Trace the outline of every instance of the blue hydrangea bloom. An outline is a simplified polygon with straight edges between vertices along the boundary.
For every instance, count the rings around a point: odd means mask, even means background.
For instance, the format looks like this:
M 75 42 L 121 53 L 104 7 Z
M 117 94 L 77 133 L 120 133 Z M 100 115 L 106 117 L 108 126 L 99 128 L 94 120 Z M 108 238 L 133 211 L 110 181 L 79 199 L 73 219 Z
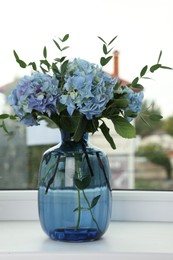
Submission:
M 125 108 L 124 111 L 130 110 L 137 114 L 141 109 L 143 96 L 143 92 L 136 93 L 128 87 L 119 87 L 116 91 L 114 88 L 117 82 L 117 78 L 112 79 L 110 75 L 106 73 L 97 65 L 81 59 L 75 59 L 68 63 L 66 72 L 61 82 L 57 79 L 59 75 L 53 75 L 52 77 L 46 74 L 36 72 L 29 76 L 25 76 L 17 83 L 16 87 L 8 97 L 10 105 L 12 106 L 16 115 L 20 118 L 21 122 L 27 126 L 38 125 L 38 115 L 45 115 L 49 117 L 53 114 L 56 114 L 61 116 L 57 108 L 59 103 L 64 104 L 69 115 L 72 116 L 75 110 L 86 116 L 87 120 L 91 120 L 94 116 L 97 117 L 101 116 L 109 101 L 114 99 L 114 94 L 125 94 L 129 102 L 128 107 Z M 133 119 L 129 117 L 125 117 L 129 122 Z
M 37 118 L 34 113 L 46 114 L 50 117 L 52 113 L 58 113 L 57 107 L 57 103 L 60 95 L 58 87 L 58 80 L 49 76 L 49 75 L 37 72 L 29 76 L 25 76 L 17 83 L 16 87 L 9 96 L 8 99 L 10 104 L 13 108 L 17 116 L 21 119 L 21 123 L 22 123 L 28 126 L 38 125 Z
M 113 88 L 117 81 L 117 78 L 113 79 L 106 73 L 100 68 L 96 65 L 89 62 L 85 60 L 79 59 L 75 59 L 67 64 L 68 65 L 64 80 L 66 80 L 62 90 L 62 94 L 60 98 L 61 103 L 67 106 L 68 115 L 72 115 L 75 109 L 86 116 L 87 119 L 90 120 L 95 116 L 100 116 L 108 103 L 112 98 L 113 100 L 114 92 Z
M 143 91 L 137 93 L 135 92 L 130 88 L 126 86 L 124 88 L 120 87 L 117 91 L 117 93 L 121 94 L 126 93 L 126 98 L 127 98 L 129 102 L 128 106 L 125 110 L 125 111 L 130 110 L 135 113 L 139 113 L 141 110 L 142 105 L 142 101 L 144 97 L 144 95 Z M 126 117 L 126 118 L 128 121 L 132 121 L 134 119 L 130 117 Z

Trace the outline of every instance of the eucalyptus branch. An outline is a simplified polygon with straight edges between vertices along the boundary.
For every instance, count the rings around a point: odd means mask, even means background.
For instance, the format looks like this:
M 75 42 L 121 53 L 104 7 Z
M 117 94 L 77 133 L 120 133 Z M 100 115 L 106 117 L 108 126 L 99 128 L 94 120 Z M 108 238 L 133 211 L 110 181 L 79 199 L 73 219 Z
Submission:
M 160 51 L 158 59 L 156 64 L 153 65 L 149 67 L 148 65 L 145 65 L 140 72 L 140 75 L 133 80 L 132 83 L 129 84 L 129 87 L 131 87 L 137 91 L 138 89 L 139 91 L 144 89 L 143 85 L 139 84 L 139 80 L 142 79 L 152 79 L 149 77 L 144 76 L 149 73 L 153 73 L 159 69 L 167 69 L 172 70 L 172 68 L 167 66 L 162 65 L 160 62 L 161 57 L 162 55 L 162 51 Z
M 13 131 L 9 131 L 6 125 L 6 122 L 4 122 L 8 119 L 14 120 L 18 117 L 16 115 L 2 114 L 0 116 L 1 125 L 0 123 L 0 129 L 1 127 L 8 136 L 11 136 L 15 133 Z
M 60 75 L 60 80 L 62 83 L 63 85 L 63 77 L 67 68 L 68 62 L 68 60 L 66 60 L 66 56 L 62 56 L 62 52 L 70 47 L 68 46 L 61 47 L 59 43 L 53 39 L 53 41 L 60 52 L 61 53 L 61 57 L 59 58 L 55 58 L 54 61 L 56 62 L 52 63 L 52 70 L 55 74 L 59 73 Z M 66 34 L 62 39 L 60 38 L 59 37 L 59 41 L 62 43 L 66 42 L 69 38 L 69 34 Z M 57 63 L 60 63 L 60 72 L 57 66 Z
M 68 48 L 70 47 L 68 46 L 61 47 L 59 43 L 53 39 L 53 41 L 58 49 L 59 49 L 61 53 L 61 57 L 59 58 L 54 59 L 55 62 L 52 62 L 52 65 L 47 59 L 47 50 L 46 46 L 44 46 L 43 51 L 43 59 L 40 60 L 40 64 L 39 65 L 42 72 L 46 74 L 50 72 L 51 69 L 53 71 L 51 72 L 58 73 L 59 71 L 59 67 L 58 69 L 57 63 L 60 63 L 61 71 L 63 73 L 65 72 L 68 62 L 65 56 L 62 56 L 62 52 Z M 38 71 L 37 68 L 36 62 L 29 62 L 28 64 L 23 60 L 19 58 L 19 56 L 15 50 L 13 50 L 13 53 L 17 62 L 21 68 L 25 68 L 29 66 L 31 66 L 34 71 Z M 61 39 L 60 37 L 59 40 L 62 44 L 63 43 L 68 40 L 69 36 L 69 34 L 67 34 Z M 45 66 L 46 68 L 42 67 Z
M 104 56 L 100 58 L 100 62 L 101 66 L 105 66 L 112 58 L 113 57 L 112 55 L 110 56 L 107 55 L 112 51 L 113 47 L 111 48 L 108 47 L 114 42 L 114 40 L 118 37 L 116 36 L 108 43 L 106 43 L 104 39 L 99 36 L 98 37 L 103 43 L 103 48 L 102 46 L 103 50 Z

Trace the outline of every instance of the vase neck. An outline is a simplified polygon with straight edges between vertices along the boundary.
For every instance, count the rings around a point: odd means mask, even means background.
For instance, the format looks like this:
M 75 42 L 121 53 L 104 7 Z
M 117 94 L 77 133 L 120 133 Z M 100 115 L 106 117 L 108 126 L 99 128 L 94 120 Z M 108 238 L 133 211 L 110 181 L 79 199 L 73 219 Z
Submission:
M 61 137 L 61 141 L 62 143 L 67 142 L 75 142 L 73 138 L 73 136 L 74 134 L 63 130 L 61 129 L 60 128 Z M 84 134 L 81 139 L 80 139 L 78 143 L 82 142 L 86 144 L 87 144 L 88 140 L 88 133 L 84 133 Z

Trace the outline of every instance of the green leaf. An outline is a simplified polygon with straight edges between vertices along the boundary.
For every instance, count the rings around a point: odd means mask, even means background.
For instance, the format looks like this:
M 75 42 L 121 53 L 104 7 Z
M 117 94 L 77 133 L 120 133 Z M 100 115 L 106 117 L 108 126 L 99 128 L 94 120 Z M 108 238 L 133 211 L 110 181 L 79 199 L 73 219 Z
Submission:
M 61 62 L 61 58 L 55 58 L 54 61 L 59 62 Z
M 153 115 L 149 115 L 149 119 L 153 121 L 160 121 L 163 117 L 159 114 L 151 114 Z
M 60 62 L 62 63 L 66 58 L 66 56 L 64 56 L 60 58 Z
M 152 80 L 152 78 L 148 77 L 143 77 L 143 79 L 147 79 Z
M 108 50 L 107 49 L 107 54 L 108 54 L 114 49 L 112 48 Z
M 173 68 L 165 66 L 162 66 L 159 68 L 166 69 L 172 70 Z
M 85 176 L 85 177 L 81 179 L 74 177 L 74 182 L 77 188 L 81 190 L 83 190 L 88 187 L 91 181 L 91 177 L 92 176 L 89 175 Z
M 106 43 L 99 35 L 98 37 L 102 42 L 106 44 Z
M 47 68 L 49 70 L 51 65 L 50 64 L 47 60 L 40 60 L 40 65 L 44 64 Z
M 112 58 L 112 56 L 110 56 L 106 58 L 105 57 L 101 57 L 100 62 L 101 66 L 105 66 Z
M 132 81 L 131 85 L 134 86 L 138 83 L 139 79 L 139 77 L 137 77 Z
M 144 66 L 140 73 L 140 77 L 142 77 L 146 74 L 148 67 L 147 65 L 145 66 Z
M 139 115 L 140 119 L 149 127 L 151 127 L 151 126 L 140 113 Z
M 100 128 L 105 138 L 109 143 L 112 148 L 112 149 L 116 149 L 116 146 L 113 139 L 110 135 L 109 133 L 110 129 L 108 128 L 104 122 L 100 125 Z
M 95 133 L 97 130 L 99 125 L 99 121 L 98 123 L 99 119 L 94 117 L 92 120 L 88 120 L 86 126 L 86 132 Z
M 60 113 L 65 110 L 66 110 L 66 105 L 62 104 L 59 102 L 57 104 L 57 108 Z
M 81 139 L 84 133 L 86 128 L 87 122 L 86 118 L 82 115 L 80 115 L 78 122 L 75 123 L 77 124 L 76 127 L 75 132 L 73 137 L 76 142 L 79 142 Z
M 13 53 L 15 57 L 16 61 L 20 60 L 18 55 L 14 49 L 13 52 Z
M 62 42 L 63 42 L 67 41 L 69 37 L 69 34 L 67 34 L 63 37 Z
M 125 116 L 135 118 L 137 117 L 137 113 L 136 113 L 131 110 L 127 110 L 126 112 L 125 110 L 125 114 L 124 112 Z
M 136 84 L 136 86 L 135 84 L 133 88 L 137 90 L 138 89 L 139 91 L 139 89 L 143 90 L 145 88 L 140 84 Z
M 115 84 L 114 89 L 116 90 L 121 86 L 122 82 L 123 81 L 119 81 Z
M 89 208 L 79 207 L 81 208 L 76 208 L 72 211 L 75 212 L 81 210 L 90 210 L 90 208 Z
M 116 39 L 118 35 L 114 37 L 108 44 L 108 45 L 112 45 L 110 44 Z
M 9 133 L 5 125 L 4 121 L 3 121 L 1 126 L 0 124 L 0 127 L 2 127 L 4 131 L 8 134 L 9 134 Z
M 63 47 L 62 50 L 63 51 L 69 48 L 69 46 L 65 46 L 67 47 Z
M 42 72 L 46 74 L 48 71 L 49 70 L 44 69 L 41 65 L 40 67 L 42 71 Z
M 59 70 L 56 64 L 54 63 L 53 62 L 51 67 L 54 73 L 59 73 Z
M 117 116 L 113 118 L 111 118 L 111 119 L 114 125 L 114 127 L 117 133 L 124 138 L 135 138 L 136 136 L 136 131 L 134 127 L 125 119 L 123 117 Z
M 63 64 L 62 62 L 61 69 L 61 74 L 65 74 L 67 68 L 68 62 L 68 60 L 66 60 L 66 62 L 65 60 Z
M 103 44 L 103 52 L 106 56 L 107 52 L 107 48 L 105 44 Z
M 23 60 L 21 60 L 15 50 L 13 50 L 13 51 L 16 61 L 20 66 L 20 67 L 25 68 L 26 68 L 27 65 L 26 64 Z
M 47 52 L 46 45 L 43 50 L 43 55 L 46 60 L 47 57 Z
M 2 121 L 2 125 L 1 126 L 5 132 L 9 135 L 13 132 L 9 132 L 6 126 L 4 121 Z
M 70 115 L 65 115 L 61 114 L 61 116 L 57 117 L 59 116 L 57 116 L 52 119 L 60 126 L 60 128 L 64 129 L 64 130 L 74 134 L 74 133 L 76 129 L 76 125 L 79 119 L 79 116 L 74 116 L 74 115 L 73 113 L 73 117 L 69 116 Z M 58 122 L 55 121 L 59 120 L 58 121 Z
M 152 72 L 152 73 L 161 67 L 161 64 L 156 64 L 150 67 L 150 72 Z
M 26 68 L 27 66 L 27 65 L 23 60 L 19 60 L 17 61 L 21 68 Z
M 9 118 L 12 120 L 14 120 L 18 117 L 15 115 L 9 115 Z
M 60 51 L 62 51 L 60 45 L 57 43 L 58 42 L 53 39 L 54 42 L 57 47 Z
M 9 115 L 7 114 L 1 114 L 0 117 L 0 119 L 5 119 L 9 118 Z
M 35 70 L 36 72 L 37 68 L 36 63 L 35 62 L 31 62 L 27 65 L 30 66 L 32 66 L 33 70 Z
M 159 64 L 162 54 L 162 49 L 159 54 L 159 55 L 158 59 L 157 64 Z
M 124 98 L 119 98 L 121 99 L 115 99 L 111 105 L 110 104 L 109 108 L 113 107 L 122 108 L 126 108 L 128 106 L 129 102 L 128 100 Z
M 99 195 L 94 198 L 93 199 L 91 203 L 91 205 L 90 209 L 91 209 L 96 206 L 99 199 L 100 199 L 101 195 Z

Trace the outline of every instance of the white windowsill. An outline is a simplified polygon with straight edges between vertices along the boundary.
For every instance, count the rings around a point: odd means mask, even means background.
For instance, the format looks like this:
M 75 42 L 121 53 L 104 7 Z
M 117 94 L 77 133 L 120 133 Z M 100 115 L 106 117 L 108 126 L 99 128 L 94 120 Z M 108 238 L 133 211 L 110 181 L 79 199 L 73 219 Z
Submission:
M 113 191 L 113 200 L 112 221 L 108 230 L 101 240 L 89 243 L 68 243 L 53 241 L 48 238 L 43 232 L 41 228 L 38 220 L 37 191 L 0 191 L 0 260 L 6 260 L 10 259 L 17 260 L 55 260 L 59 259 L 64 260 L 68 259 L 75 260 L 84 260 L 93 259 L 93 254 L 101 260 L 173 260 L 173 248 L 172 244 L 173 232 L 173 192 L 167 192 L 123 191 Z
M 101 240 L 85 243 L 69 243 L 50 240 L 41 229 L 39 221 L 0 221 L 0 259 L 5 260 L 11 259 L 16 260 L 43 260 L 47 259 L 52 260 L 59 259 L 63 260 L 67 259 L 76 260 L 82 259 L 84 260 L 93 259 L 93 256 L 98 257 L 102 260 L 116 260 L 114 259 L 123 260 L 168 260 L 173 260 L 173 248 L 172 244 L 173 232 L 173 223 L 147 222 L 111 222 L 109 228 Z
M 113 191 L 113 199 L 112 216 L 112 220 L 119 221 L 129 221 L 160 222 L 173 222 L 173 192 L 158 191 Z M 37 191 L 0 191 L 0 220 L 38 220 Z

